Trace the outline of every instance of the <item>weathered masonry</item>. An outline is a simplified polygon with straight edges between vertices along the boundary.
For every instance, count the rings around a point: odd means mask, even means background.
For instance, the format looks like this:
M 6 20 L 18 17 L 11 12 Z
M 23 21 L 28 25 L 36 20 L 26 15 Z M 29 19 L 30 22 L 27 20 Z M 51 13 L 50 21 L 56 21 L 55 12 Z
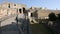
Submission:
M 0 16 L 12 15 L 16 14 L 18 11 L 18 14 L 23 14 L 23 9 L 26 9 L 27 8 L 25 4 L 19 4 L 7 2 L 3 2 L 5 3 L 0 4 Z

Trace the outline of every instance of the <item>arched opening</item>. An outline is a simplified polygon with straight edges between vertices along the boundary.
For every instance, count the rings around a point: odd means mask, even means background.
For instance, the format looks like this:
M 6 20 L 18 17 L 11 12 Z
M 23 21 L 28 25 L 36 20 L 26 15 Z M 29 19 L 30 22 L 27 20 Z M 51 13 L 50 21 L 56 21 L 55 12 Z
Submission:
M 8 8 L 10 8 L 10 2 L 8 5 Z
M 23 13 L 26 13 L 26 10 L 23 6 Z
M 19 9 L 19 13 L 22 13 L 21 10 L 22 9 Z
M 31 13 L 31 17 L 33 17 L 33 13 Z

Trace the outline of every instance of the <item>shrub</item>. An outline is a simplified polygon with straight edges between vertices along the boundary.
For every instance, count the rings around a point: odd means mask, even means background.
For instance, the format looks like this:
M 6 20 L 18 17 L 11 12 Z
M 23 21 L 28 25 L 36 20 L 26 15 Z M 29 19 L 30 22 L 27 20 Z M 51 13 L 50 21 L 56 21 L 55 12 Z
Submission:
M 58 14 L 57 15 L 58 20 L 60 20 L 60 13 Z
M 48 15 L 49 17 L 50 22 L 51 21 L 55 21 L 57 18 L 55 14 L 55 12 L 54 14 L 53 12 Z

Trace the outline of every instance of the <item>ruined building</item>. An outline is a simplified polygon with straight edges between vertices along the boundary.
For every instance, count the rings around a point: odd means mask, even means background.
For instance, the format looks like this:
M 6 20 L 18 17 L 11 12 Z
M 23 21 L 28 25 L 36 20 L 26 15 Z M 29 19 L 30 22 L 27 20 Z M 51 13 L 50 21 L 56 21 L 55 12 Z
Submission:
M 0 17 L 8 16 L 11 15 L 15 15 L 18 11 L 18 14 L 22 14 L 23 12 L 23 8 L 27 9 L 26 8 L 26 5 L 24 4 L 19 4 L 7 2 L 3 2 L 5 3 L 0 4 Z

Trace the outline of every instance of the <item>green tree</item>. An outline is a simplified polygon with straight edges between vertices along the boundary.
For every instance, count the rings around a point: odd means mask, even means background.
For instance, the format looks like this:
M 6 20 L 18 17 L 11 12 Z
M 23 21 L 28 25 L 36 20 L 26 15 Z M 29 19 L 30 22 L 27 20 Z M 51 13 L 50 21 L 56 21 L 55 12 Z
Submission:
M 48 15 L 49 16 L 49 20 L 52 21 L 56 21 L 57 17 L 56 18 L 55 12 L 54 14 L 53 12 Z
M 60 20 L 60 13 L 58 14 L 57 15 L 58 20 Z

